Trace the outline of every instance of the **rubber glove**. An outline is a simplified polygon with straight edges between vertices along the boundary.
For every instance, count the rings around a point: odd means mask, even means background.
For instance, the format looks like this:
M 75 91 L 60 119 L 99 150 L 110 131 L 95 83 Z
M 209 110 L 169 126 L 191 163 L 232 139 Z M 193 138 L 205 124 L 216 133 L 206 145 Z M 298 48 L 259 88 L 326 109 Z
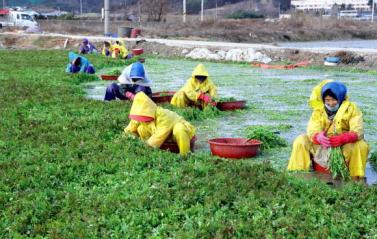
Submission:
M 126 91 L 125 96 L 126 97 L 131 100 L 133 100 L 135 96 L 136 95 L 128 91 Z
M 339 135 L 334 136 L 330 137 L 330 143 L 332 147 L 336 147 L 341 146 L 348 143 L 353 143 L 357 141 L 358 140 L 358 136 L 357 133 L 353 132 L 349 131 L 351 132 L 345 132 Z
M 319 145 L 323 146 L 325 148 L 331 147 L 330 140 L 326 135 L 326 133 L 327 132 L 323 131 L 319 133 L 318 133 L 313 136 L 313 143 Z
M 212 102 L 211 96 L 201 93 L 198 98 L 198 99 L 203 101 L 207 104 Z

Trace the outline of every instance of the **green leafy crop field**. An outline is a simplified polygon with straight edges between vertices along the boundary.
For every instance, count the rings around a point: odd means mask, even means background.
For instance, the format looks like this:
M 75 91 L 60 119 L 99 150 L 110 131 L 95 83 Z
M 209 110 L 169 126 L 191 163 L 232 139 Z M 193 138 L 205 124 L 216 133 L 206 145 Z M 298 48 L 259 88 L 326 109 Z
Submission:
M 275 170 L 269 162 L 253 163 L 249 160 L 239 161 L 227 161 L 210 156 L 208 152 L 197 152 L 183 160 L 177 155 L 149 148 L 139 141 L 122 135 L 123 128 L 127 125 L 130 104 L 118 101 L 106 102 L 87 99 L 81 82 L 96 80 L 94 76 L 69 75 L 64 72 L 68 52 L 56 51 L 14 51 L 0 51 L 0 238 L 225 238 L 374 238 L 377 234 L 377 190 L 375 186 L 368 187 L 351 182 L 340 188 L 333 188 L 320 181 L 303 179 Z M 99 69 L 107 65 L 120 66 L 120 62 L 113 61 L 107 62 L 100 56 L 88 56 Z M 195 114 L 196 121 L 202 119 Z M 210 117 L 219 117 L 215 113 Z

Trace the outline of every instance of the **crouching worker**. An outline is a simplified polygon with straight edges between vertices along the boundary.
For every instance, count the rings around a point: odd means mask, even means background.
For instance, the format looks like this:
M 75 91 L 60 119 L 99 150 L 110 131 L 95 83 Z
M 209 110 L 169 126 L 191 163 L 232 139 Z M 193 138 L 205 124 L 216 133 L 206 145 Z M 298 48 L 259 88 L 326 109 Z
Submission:
M 203 64 L 199 64 L 194 70 L 190 79 L 186 83 L 183 88 L 176 92 L 171 101 L 172 105 L 182 108 L 190 106 L 194 106 L 202 108 L 209 104 L 216 105 L 216 104 L 213 100 L 214 97 L 217 97 L 217 91 L 216 87 L 210 78 L 208 72 L 205 68 Z
M 318 164 L 323 167 L 328 168 L 328 155 L 326 151 L 329 147 L 337 147 L 341 146 L 342 152 L 351 177 L 357 178 L 365 176 L 365 171 L 368 152 L 368 146 L 364 139 L 364 134 L 362 114 L 356 104 L 348 100 L 347 93 L 347 89 L 345 85 L 336 81 L 329 81 L 321 87 L 321 84 L 313 89 L 310 103 L 314 110 L 309 121 L 306 135 L 297 136 L 293 144 L 293 148 L 288 166 L 288 170 L 309 170 L 312 158 Z M 314 94 L 320 94 L 316 98 Z M 322 101 L 315 100 L 315 98 L 320 99 Z
M 107 41 L 104 41 L 104 42 L 102 50 L 102 55 L 107 56 L 107 57 L 111 56 L 112 52 L 111 54 L 111 43 Z
M 120 40 L 115 41 L 115 42 L 111 47 L 111 54 L 112 58 L 118 58 L 125 59 L 129 59 L 133 57 L 133 55 L 128 53 L 128 51 L 124 42 L 125 41 L 118 39 Z
M 190 141 L 194 138 L 195 132 L 195 128 L 176 113 L 166 109 L 159 107 L 146 95 L 142 91 L 135 96 L 130 112 L 129 117 L 131 120 L 129 124 L 125 129 L 125 133 L 130 133 L 140 138 L 150 146 L 158 149 L 165 141 L 176 142 L 179 149 L 180 155 L 185 156 L 190 152 Z
M 80 45 L 79 50 L 80 55 L 81 54 L 88 54 L 97 53 L 97 49 L 93 43 L 89 42 L 90 41 L 86 38 L 85 37 Z
M 104 100 L 110 101 L 118 98 L 122 100 L 132 100 L 137 92 L 143 92 L 150 97 L 152 95 L 152 91 L 150 87 L 152 83 L 148 76 L 142 63 L 136 62 L 123 69 L 122 74 L 117 78 L 120 84 L 114 83 L 107 87 Z
M 72 52 L 69 52 L 69 62 L 71 62 L 67 65 L 66 70 L 67 73 L 83 73 L 94 74 L 95 72 L 94 66 L 89 62 L 86 58 Z

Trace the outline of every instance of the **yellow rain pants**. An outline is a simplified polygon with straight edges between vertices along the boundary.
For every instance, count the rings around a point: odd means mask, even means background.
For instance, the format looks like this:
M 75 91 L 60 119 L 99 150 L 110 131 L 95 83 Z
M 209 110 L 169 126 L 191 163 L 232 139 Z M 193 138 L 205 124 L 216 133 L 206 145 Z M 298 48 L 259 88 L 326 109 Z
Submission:
M 311 165 L 311 160 L 314 156 L 317 151 L 322 146 L 313 144 L 307 135 L 300 135 L 294 141 L 291 155 L 288 166 L 288 170 L 294 171 L 295 170 L 309 170 Z M 355 176 L 364 177 L 365 173 L 366 164 L 368 153 L 368 144 L 363 140 L 356 141 L 358 142 L 343 145 L 342 150 L 345 160 L 350 172 L 350 176 L 355 177 Z

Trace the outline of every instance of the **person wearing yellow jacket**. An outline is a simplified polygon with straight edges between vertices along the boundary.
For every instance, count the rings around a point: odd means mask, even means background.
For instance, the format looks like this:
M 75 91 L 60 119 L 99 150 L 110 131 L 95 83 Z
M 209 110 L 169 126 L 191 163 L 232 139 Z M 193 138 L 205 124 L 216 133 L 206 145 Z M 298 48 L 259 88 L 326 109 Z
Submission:
M 111 56 L 111 43 L 107 41 L 104 41 L 103 47 L 102 50 L 102 55 L 109 57 Z
M 217 91 L 216 87 L 212 81 L 206 69 L 203 64 L 198 64 L 192 73 L 191 77 L 186 83 L 179 91 L 175 93 L 171 101 L 172 105 L 182 108 L 189 106 L 197 106 L 203 108 L 209 104 L 216 105 L 212 98 L 217 97 Z
M 135 97 L 130 111 L 129 117 L 131 120 L 128 126 L 124 129 L 125 133 L 130 133 L 140 138 L 150 146 L 158 149 L 165 141 L 176 142 L 179 149 L 180 155 L 185 156 L 190 152 L 190 141 L 195 137 L 195 128 L 176 113 L 158 106 L 143 92 L 138 92 Z
M 347 88 L 343 83 L 330 80 L 321 84 L 314 88 L 310 101 L 310 104 L 313 110 L 307 129 L 307 134 L 298 136 L 294 141 L 291 155 L 287 169 L 290 170 L 310 170 L 311 160 L 317 156 L 321 149 L 327 149 L 330 147 L 337 147 L 341 146 L 343 155 L 349 170 L 351 177 L 364 177 L 365 173 L 366 163 L 369 149 L 367 144 L 364 139 L 363 117 L 361 112 L 355 103 L 349 101 L 347 95 Z M 327 161 L 324 165 L 320 166 L 327 167 Z M 317 100 L 322 98 L 322 102 Z
M 119 58 L 119 57 L 123 59 L 128 59 L 132 58 L 132 54 L 128 54 L 128 51 L 125 45 L 124 41 L 119 39 L 120 40 L 115 41 L 115 42 L 111 47 L 110 49 L 112 58 Z

